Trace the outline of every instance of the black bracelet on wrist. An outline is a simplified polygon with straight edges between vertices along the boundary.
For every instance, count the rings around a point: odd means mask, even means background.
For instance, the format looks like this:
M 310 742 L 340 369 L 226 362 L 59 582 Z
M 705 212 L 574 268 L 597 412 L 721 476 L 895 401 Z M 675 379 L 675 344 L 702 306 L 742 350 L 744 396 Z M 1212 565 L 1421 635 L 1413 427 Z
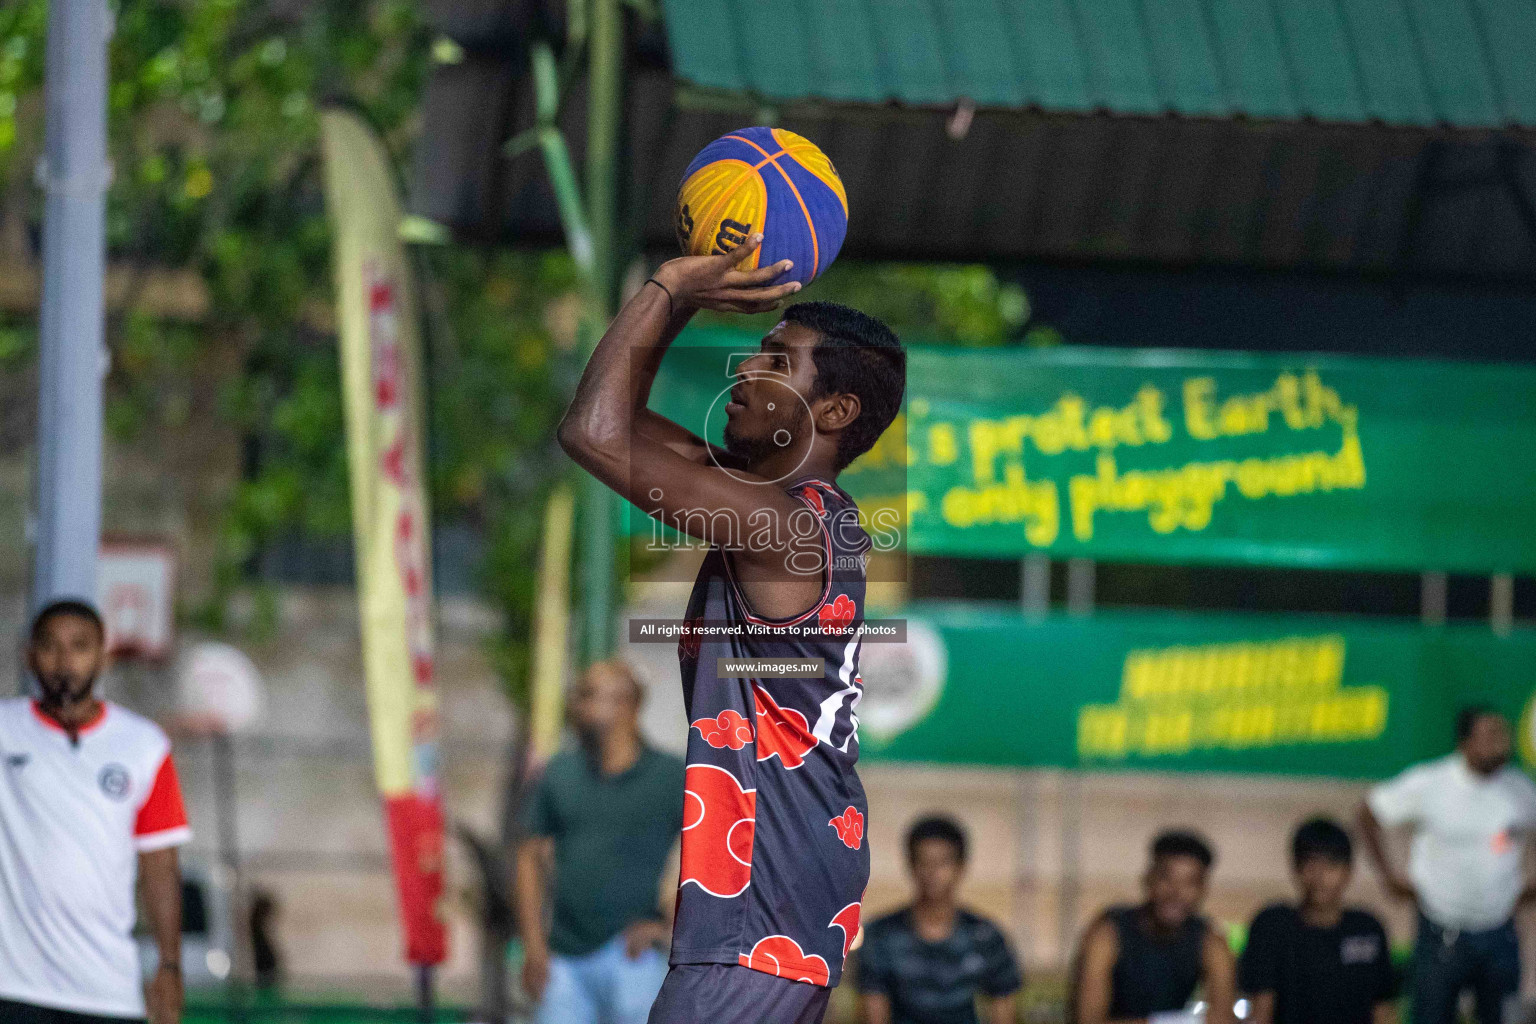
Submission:
M 672 293 L 668 288 L 653 277 L 648 279 L 647 283 L 656 285 L 659 288 L 667 295 L 669 303 L 669 315 L 675 312 L 675 301 Z

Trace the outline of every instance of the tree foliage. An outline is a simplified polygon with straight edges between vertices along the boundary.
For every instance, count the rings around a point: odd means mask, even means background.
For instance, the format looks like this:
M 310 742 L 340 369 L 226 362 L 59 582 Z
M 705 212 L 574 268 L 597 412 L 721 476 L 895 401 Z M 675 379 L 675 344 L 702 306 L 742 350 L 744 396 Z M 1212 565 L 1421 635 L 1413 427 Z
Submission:
M 1029 302 L 1021 285 L 1000 281 L 990 268 L 980 265 L 872 263 L 841 260 L 810 285 L 799 298 L 841 302 L 882 318 L 902 336 L 926 342 L 969 347 L 1001 345 L 1016 340 L 1030 318 Z M 773 313 L 758 317 L 710 317 L 715 322 L 764 331 L 775 323 Z

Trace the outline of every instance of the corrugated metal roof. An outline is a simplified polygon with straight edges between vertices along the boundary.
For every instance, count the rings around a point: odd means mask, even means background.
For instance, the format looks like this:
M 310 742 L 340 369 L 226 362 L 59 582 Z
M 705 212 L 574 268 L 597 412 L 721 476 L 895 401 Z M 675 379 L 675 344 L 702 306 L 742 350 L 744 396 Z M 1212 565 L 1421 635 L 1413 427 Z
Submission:
M 1536 278 L 1536 136 L 1524 128 L 1496 132 L 1322 124 L 1308 121 L 1063 115 L 1030 110 L 982 110 L 959 139 L 946 130 L 949 112 L 900 106 L 808 103 L 782 105 L 775 123 L 819 143 L 835 163 L 848 191 L 851 214 L 843 255 L 855 258 L 927 259 L 1250 268 L 1527 284 Z M 500 144 L 533 119 L 531 96 L 510 65 L 478 58 L 434 72 L 423 118 L 428 134 L 417 147 L 413 211 L 467 233 L 525 244 L 558 244 L 562 238 L 544 167 L 535 153 L 508 162 Z M 713 138 L 753 122 L 752 106 L 729 110 L 674 105 L 674 79 L 662 70 L 631 74 L 626 86 L 628 234 L 659 253 L 675 249 L 671 215 L 679 180 L 692 155 Z M 562 111 L 561 122 L 579 166 L 585 137 L 584 96 L 579 82 Z
M 694 85 L 782 100 L 949 105 L 966 99 L 983 108 L 1037 108 L 1045 111 L 1276 119 L 1417 126 L 1491 127 L 1536 124 L 1536 0 L 664 0 L 666 26 L 677 77 Z

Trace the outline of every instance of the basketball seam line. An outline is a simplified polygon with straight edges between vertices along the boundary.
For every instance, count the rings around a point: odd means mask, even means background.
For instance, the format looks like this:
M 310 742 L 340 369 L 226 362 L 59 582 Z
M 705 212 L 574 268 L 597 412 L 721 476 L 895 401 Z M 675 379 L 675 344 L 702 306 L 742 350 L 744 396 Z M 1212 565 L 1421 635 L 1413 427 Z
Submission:
M 827 168 L 836 184 L 829 180 L 808 164 L 801 162 L 801 167 L 830 189 L 839 200 L 845 217 L 849 214 L 846 196 L 846 190 L 829 158 L 822 153 L 815 144 L 799 136 L 800 144 L 784 144 L 778 135 L 779 129 L 771 129 L 775 139 L 781 143 L 781 154 L 795 156 L 799 161 L 798 152 L 809 151 L 816 153 L 827 162 Z
M 816 226 L 797 187 L 786 171 L 777 162 L 778 157 L 786 154 L 786 150 L 782 148 L 775 154 L 769 155 L 766 150 L 751 140 L 740 136 L 733 135 L 725 137 L 744 142 L 766 157 L 765 161 L 758 165 L 758 169 L 771 162 L 783 177 L 795 196 L 805 218 L 810 232 L 813 248 L 813 263 L 812 278 L 819 272 L 819 242 Z
M 698 227 L 707 229 L 716 214 L 734 192 L 735 188 L 747 178 L 749 174 L 756 173 L 763 164 L 759 164 L 740 173 L 730 186 L 723 190 L 707 214 L 697 222 Z M 764 196 L 764 212 L 766 213 L 767 198 L 765 189 Z M 760 253 L 755 261 L 760 263 Z
M 697 222 L 699 226 L 707 228 L 713 221 L 716 215 L 734 193 L 735 189 L 751 174 L 758 173 L 763 166 L 775 160 L 777 156 L 785 154 L 783 149 L 739 174 L 729 187 L 725 188 L 704 217 Z M 724 137 L 747 143 L 766 155 L 765 151 L 749 140 L 733 135 Z M 765 189 L 763 198 L 764 202 L 764 228 L 766 228 L 767 195 Z M 762 255 L 758 253 L 754 260 L 755 264 L 760 265 Z

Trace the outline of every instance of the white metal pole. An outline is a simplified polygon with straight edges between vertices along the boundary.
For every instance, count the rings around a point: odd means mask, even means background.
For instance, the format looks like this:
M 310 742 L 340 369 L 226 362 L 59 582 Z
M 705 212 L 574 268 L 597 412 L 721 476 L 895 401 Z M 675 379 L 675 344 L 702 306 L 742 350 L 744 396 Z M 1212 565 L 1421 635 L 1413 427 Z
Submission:
M 105 0 L 54 0 L 50 3 L 45 73 L 46 147 L 36 175 L 46 197 L 42 251 L 43 273 L 39 326 L 39 388 L 32 608 L 62 596 L 95 599 L 101 513 L 103 375 L 107 364 L 103 340 L 104 212 L 110 173 L 107 156 L 107 45 L 113 22 Z

